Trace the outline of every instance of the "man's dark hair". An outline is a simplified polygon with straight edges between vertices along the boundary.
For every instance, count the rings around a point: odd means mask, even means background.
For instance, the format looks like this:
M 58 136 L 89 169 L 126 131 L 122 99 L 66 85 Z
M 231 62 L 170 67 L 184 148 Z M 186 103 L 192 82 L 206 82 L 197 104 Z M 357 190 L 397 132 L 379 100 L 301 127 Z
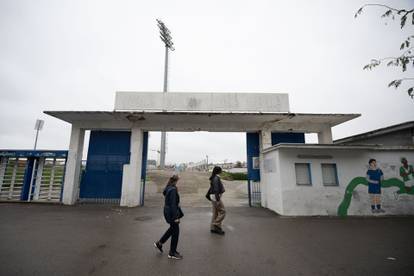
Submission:
M 368 161 L 369 165 L 371 165 L 371 163 L 375 161 L 376 163 L 376 160 L 374 159 L 369 159 L 369 163 Z
M 216 165 L 213 169 L 211 177 L 208 179 L 212 180 L 216 175 L 221 173 L 222 171 L 221 167 L 217 166 Z

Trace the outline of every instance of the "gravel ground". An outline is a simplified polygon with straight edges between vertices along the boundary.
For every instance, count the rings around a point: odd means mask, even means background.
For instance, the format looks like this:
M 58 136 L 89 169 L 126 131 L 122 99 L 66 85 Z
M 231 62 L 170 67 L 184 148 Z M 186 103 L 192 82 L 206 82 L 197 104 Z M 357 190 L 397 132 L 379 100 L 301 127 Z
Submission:
M 179 172 L 180 179 L 177 185 L 181 200 L 181 205 L 187 207 L 211 207 L 210 201 L 206 200 L 205 195 L 210 185 L 209 180 L 210 174 L 206 172 L 189 171 Z M 145 206 L 151 207 L 162 206 L 164 198 L 162 192 L 169 178 L 175 171 L 169 171 L 153 170 L 147 172 L 147 179 L 145 191 Z M 223 201 L 226 207 L 248 206 L 248 202 L 247 181 L 230 181 L 222 180 L 226 190 L 223 196 Z

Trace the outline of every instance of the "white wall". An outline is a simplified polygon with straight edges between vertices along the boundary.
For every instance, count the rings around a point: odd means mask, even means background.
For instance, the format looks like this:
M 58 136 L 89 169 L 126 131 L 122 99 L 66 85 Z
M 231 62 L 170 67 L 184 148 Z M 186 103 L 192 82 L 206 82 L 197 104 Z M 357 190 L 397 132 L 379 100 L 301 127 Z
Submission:
M 344 197 L 345 190 L 350 181 L 358 176 L 365 177 L 368 166 L 368 160 L 372 158 L 376 159 L 379 166 L 383 171 L 386 179 L 395 177 L 399 179 L 400 158 L 403 156 L 407 158 L 410 164 L 414 164 L 414 151 L 394 150 L 393 151 L 336 149 L 282 148 L 265 153 L 263 161 L 274 164 L 272 171 L 267 170 L 263 173 L 267 192 L 262 193 L 262 197 L 266 197 L 268 208 L 282 215 L 292 216 L 323 215 L 330 215 L 334 216 L 338 214 L 338 208 Z M 394 193 L 399 188 L 382 188 L 382 204 L 387 214 L 414 214 L 414 195 L 403 194 L 396 198 Z M 351 203 L 348 209 L 348 215 L 371 215 L 370 204 L 367 185 L 358 185 L 353 193 Z M 311 163 L 312 186 L 301 186 L 296 184 L 295 163 Z M 335 163 L 337 167 L 339 186 L 323 186 L 321 163 Z M 308 158 L 299 158 L 298 155 L 308 155 Z M 325 158 L 330 155 L 332 158 Z M 326 159 L 318 159 L 323 157 Z
M 267 204 L 267 206 L 262 206 L 272 210 L 280 214 L 283 214 L 282 188 L 282 183 L 280 171 L 279 151 L 274 151 L 270 154 L 264 156 L 263 174 L 261 174 L 261 183 L 260 181 L 261 188 L 261 193 L 262 201 L 264 200 Z M 262 189 L 263 185 L 267 189 Z

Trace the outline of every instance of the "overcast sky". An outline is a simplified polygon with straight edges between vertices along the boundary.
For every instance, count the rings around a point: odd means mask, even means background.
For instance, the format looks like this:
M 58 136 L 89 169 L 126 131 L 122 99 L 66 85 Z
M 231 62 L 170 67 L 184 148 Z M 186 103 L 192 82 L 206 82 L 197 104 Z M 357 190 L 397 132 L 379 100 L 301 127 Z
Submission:
M 161 18 L 171 30 L 176 49 L 170 56 L 169 91 L 185 92 L 289 92 L 291 112 L 318 113 L 362 113 L 361 117 L 332 129 L 335 139 L 414 119 L 414 103 L 402 89 L 396 90 L 386 86 L 390 80 L 404 76 L 398 69 L 380 68 L 373 71 L 363 71 L 362 67 L 372 58 L 394 56 L 399 53 L 399 46 L 404 38 L 414 30 L 409 21 L 408 26 L 402 32 L 397 21 L 380 19 L 383 9 L 367 8 L 359 18 L 354 19 L 354 14 L 365 1 L 242 1 L 238 0 L 180 1 L 54 1 L 38 1 L 0 0 L 0 148 L 32 148 L 35 134 L 33 129 L 36 118 L 45 119 L 45 126 L 40 135 L 38 149 L 68 149 L 70 125 L 41 113 L 46 110 L 113 110 L 115 91 L 162 91 L 164 52 L 159 36 L 155 19 Z M 169 133 L 167 162 L 199 161 L 209 155 L 212 161 L 245 160 L 245 135 L 241 133 Z M 378 1 L 399 8 L 413 8 L 413 1 Z M 150 149 L 159 149 L 159 133 L 150 133 Z M 150 158 L 156 159 L 156 151 L 150 151 Z M 315 141 L 315 136 L 309 136 L 308 141 Z

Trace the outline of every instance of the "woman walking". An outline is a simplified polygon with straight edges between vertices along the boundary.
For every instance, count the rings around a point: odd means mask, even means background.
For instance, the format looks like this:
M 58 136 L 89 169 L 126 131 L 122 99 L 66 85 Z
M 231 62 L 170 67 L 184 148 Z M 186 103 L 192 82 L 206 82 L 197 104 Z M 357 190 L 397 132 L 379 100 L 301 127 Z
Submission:
M 176 185 L 179 179 L 178 175 L 173 175 L 169 180 L 163 192 L 165 199 L 164 212 L 164 216 L 166 221 L 170 226 L 168 230 L 164 234 L 159 241 L 155 242 L 154 245 L 162 254 L 163 251 L 162 246 L 171 236 L 171 241 L 170 250 L 168 256 L 169 259 L 181 259 L 184 257 L 177 251 L 177 247 L 179 236 L 179 226 L 180 220 L 184 215 L 179 205 L 180 199 Z
M 224 220 L 226 212 L 222 200 L 222 195 L 225 191 L 224 187 L 219 176 L 222 171 L 221 167 L 215 166 L 212 172 L 210 179 L 210 188 L 206 195 L 207 199 L 212 202 L 212 210 L 213 216 L 212 214 L 211 229 L 211 233 L 219 234 L 220 235 L 224 235 L 225 233 L 222 229 L 222 221 Z

